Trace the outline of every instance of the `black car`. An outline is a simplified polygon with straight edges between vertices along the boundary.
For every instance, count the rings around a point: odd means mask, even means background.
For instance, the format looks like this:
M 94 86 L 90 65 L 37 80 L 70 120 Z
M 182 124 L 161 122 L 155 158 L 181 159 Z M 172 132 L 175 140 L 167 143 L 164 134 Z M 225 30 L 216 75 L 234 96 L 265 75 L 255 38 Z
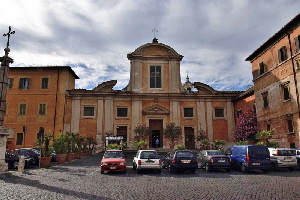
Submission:
M 222 151 L 218 150 L 201 150 L 197 155 L 197 156 L 199 167 L 204 169 L 208 172 L 213 170 L 216 169 L 224 169 L 228 172 L 231 171 L 230 160 Z
M 32 163 L 29 164 L 32 165 L 39 165 L 39 158 L 40 154 L 37 150 L 30 148 L 23 148 L 19 149 L 15 149 L 14 151 L 18 153 L 20 155 L 29 156 L 27 157 L 32 157 L 33 159 L 32 158 Z
M 20 155 L 16 152 L 15 151 L 11 151 L 7 150 L 5 153 L 5 162 L 8 163 L 8 168 L 17 168 L 18 166 L 19 160 L 21 155 Z M 24 167 L 26 168 L 31 165 L 32 165 L 33 161 L 33 158 L 28 156 L 24 156 L 25 158 L 25 165 Z
M 164 168 L 168 168 L 170 173 L 173 173 L 177 171 L 182 171 L 189 170 L 193 173 L 195 173 L 198 167 L 198 164 L 196 156 L 191 151 L 187 150 L 179 150 L 175 151 L 171 150 L 163 159 L 162 166 Z
M 10 151 L 6 151 L 5 154 L 5 162 L 8 163 L 8 168 L 17 168 L 18 166 L 19 159 L 19 155 L 17 153 Z

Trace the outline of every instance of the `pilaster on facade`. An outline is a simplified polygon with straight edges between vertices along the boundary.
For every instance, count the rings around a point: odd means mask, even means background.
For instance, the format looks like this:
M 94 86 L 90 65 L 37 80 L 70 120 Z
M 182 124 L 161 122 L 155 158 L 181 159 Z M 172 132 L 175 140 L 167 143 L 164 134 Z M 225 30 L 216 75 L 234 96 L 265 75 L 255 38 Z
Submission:
M 207 116 L 206 117 L 207 113 L 207 112 L 204 100 L 200 99 L 201 100 L 197 102 L 197 107 L 198 113 L 197 111 L 198 117 L 198 123 L 199 125 L 197 129 L 197 132 L 204 131 L 206 132 L 207 128 L 206 122 Z
M 72 114 L 71 131 L 73 133 L 79 133 L 80 121 L 81 108 L 80 99 L 74 98 L 72 102 Z
M 234 109 L 233 102 L 231 101 L 227 101 L 227 113 L 226 111 L 227 116 L 226 119 L 227 117 L 228 127 L 228 136 L 229 142 L 233 142 L 234 141 L 233 134 L 235 128 L 234 113 Z
M 207 120 L 207 137 L 210 143 L 211 142 L 214 140 L 213 131 L 213 109 L 211 101 L 207 101 L 206 103 L 207 117 L 206 116 Z
M 113 99 L 111 98 L 106 98 L 104 101 L 104 113 L 105 117 L 104 124 L 104 132 L 109 131 L 113 131 L 114 114 L 113 101 Z

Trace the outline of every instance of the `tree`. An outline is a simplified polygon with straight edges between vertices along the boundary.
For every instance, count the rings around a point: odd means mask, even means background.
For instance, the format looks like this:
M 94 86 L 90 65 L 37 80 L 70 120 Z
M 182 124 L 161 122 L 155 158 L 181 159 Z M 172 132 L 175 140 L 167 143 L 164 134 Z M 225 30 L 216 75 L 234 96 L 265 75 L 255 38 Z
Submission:
M 166 128 L 163 131 L 164 136 L 165 138 L 169 138 L 171 141 L 173 145 L 175 141 L 177 139 L 178 139 L 181 133 L 181 129 L 180 127 L 175 125 L 175 123 L 169 123 L 171 124 L 167 124 Z
M 252 109 L 247 112 L 239 115 L 238 120 L 235 132 L 234 133 L 235 140 L 238 141 L 255 140 L 255 135 L 258 131 L 257 120 L 256 115 L 254 109 Z
M 137 125 L 134 130 L 135 134 L 136 134 L 135 139 L 139 141 L 146 141 L 147 137 L 148 139 L 149 137 L 152 132 L 152 130 L 150 128 L 145 126 L 146 125 L 141 126 L 143 125 Z
M 274 133 L 274 131 L 262 131 L 260 132 L 255 135 L 256 139 L 260 140 L 262 140 L 256 143 L 258 145 L 263 145 L 269 147 L 277 147 L 279 146 L 277 142 L 275 142 L 269 141 L 269 137 L 270 139 L 271 137 Z

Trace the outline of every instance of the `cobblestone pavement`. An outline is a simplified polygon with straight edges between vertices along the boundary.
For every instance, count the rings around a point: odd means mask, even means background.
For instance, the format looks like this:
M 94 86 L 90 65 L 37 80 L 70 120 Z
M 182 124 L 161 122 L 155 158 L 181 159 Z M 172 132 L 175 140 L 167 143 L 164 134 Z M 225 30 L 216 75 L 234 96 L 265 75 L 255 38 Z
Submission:
M 189 199 L 265 199 L 299 199 L 300 195 L 300 171 L 289 172 L 288 170 L 282 170 L 266 174 L 257 172 L 246 174 L 236 171 L 229 172 L 221 171 L 208 173 L 198 168 L 196 174 L 184 173 L 169 174 L 168 170 L 162 170 L 161 174 L 147 172 L 140 174 L 136 174 L 132 167 L 131 156 L 127 157 L 128 163 L 127 174 L 118 174 L 112 173 L 104 174 L 100 174 L 99 168 L 100 156 L 93 155 L 60 165 L 55 164 L 49 168 L 43 169 L 30 169 L 22 174 L 16 172 L 12 172 L 0 175 L 0 199 L 24 199 L 28 200 L 39 199 L 95 199 L 119 200 L 124 199 L 128 200 L 135 199 L 160 199 L 164 200 L 171 199 Z

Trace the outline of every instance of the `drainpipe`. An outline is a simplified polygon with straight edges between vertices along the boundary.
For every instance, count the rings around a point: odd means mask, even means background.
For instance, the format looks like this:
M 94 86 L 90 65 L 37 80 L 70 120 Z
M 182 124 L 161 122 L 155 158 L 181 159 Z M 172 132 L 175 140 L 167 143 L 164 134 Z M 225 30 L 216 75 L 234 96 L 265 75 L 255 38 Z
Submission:
M 53 131 L 53 135 L 55 134 L 56 122 L 56 118 L 57 108 L 58 104 L 57 106 L 58 100 L 58 90 L 59 84 L 60 72 L 59 74 L 60 70 L 58 68 L 58 74 L 56 88 L 55 104 L 54 117 L 54 124 Z
M 298 110 L 298 114 L 300 118 L 300 113 L 299 98 L 299 93 L 297 84 L 296 73 L 294 62 L 294 59 L 292 49 L 290 35 L 290 33 L 287 33 L 288 38 L 289 42 L 289 44 L 291 56 L 292 65 L 293 73 L 294 82 L 296 91 L 297 104 Z

